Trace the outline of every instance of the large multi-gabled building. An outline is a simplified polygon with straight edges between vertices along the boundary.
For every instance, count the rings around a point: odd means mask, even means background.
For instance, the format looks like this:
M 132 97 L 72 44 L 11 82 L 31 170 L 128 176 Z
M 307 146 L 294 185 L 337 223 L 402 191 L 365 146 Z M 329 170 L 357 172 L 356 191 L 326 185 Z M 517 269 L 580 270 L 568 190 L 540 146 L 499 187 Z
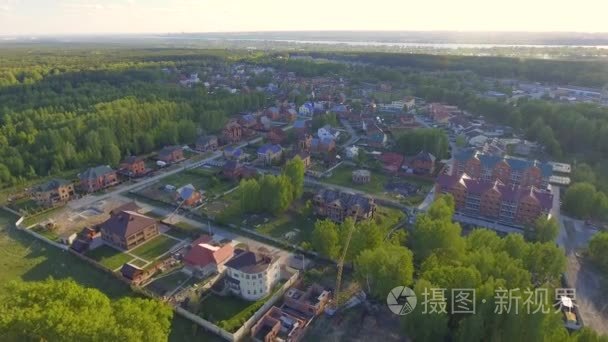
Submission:
M 484 154 L 474 150 L 466 150 L 454 155 L 453 174 L 458 175 L 466 174 L 472 178 L 487 181 L 499 180 L 506 185 L 525 186 L 533 186 L 539 188 L 546 188 L 553 173 L 552 165 L 534 160 L 528 160 L 507 156 L 503 157 Z
M 83 191 L 88 192 L 94 192 L 118 184 L 117 173 L 113 169 L 106 165 L 94 167 L 86 170 L 82 173 L 78 175 L 80 181 L 80 185 Z
M 321 189 L 313 198 L 313 205 L 314 213 L 319 216 L 326 217 L 337 222 L 342 222 L 348 217 L 352 217 L 357 221 L 373 217 L 376 210 L 376 206 L 375 201 L 372 197 L 364 195 L 339 191 L 331 189 Z
M 100 225 L 101 236 L 104 241 L 115 246 L 125 250 L 129 250 L 159 235 L 159 230 L 155 219 L 149 217 L 138 213 L 134 211 L 122 210 L 115 212 L 113 211 L 111 217 Z
M 518 225 L 525 225 L 533 222 L 539 217 L 549 215 L 553 204 L 553 194 L 547 190 L 542 190 L 532 186 L 507 185 L 499 180 L 489 181 L 471 178 L 466 174 L 444 175 L 438 176 L 435 194 L 451 194 L 454 198 L 456 210 L 468 214 L 487 218 L 501 222 Z

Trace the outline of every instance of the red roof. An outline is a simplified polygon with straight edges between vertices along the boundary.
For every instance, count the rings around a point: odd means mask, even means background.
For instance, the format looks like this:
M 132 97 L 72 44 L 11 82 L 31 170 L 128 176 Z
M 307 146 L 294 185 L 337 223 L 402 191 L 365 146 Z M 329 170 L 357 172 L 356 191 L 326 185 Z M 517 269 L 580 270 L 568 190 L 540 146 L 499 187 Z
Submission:
M 226 261 L 233 256 L 234 248 L 229 244 L 221 245 L 214 243 L 213 238 L 208 235 L 204 235 L 193 242 L 192 247 L 184 258 L 185 262 L 190 265 L 204 267 L 212 263 L 219 265 Z
M 394 172 L 398 171 L 401 167 L 404 161 L 404 156 L 400 154 L 392 152 L 386 152 L 379 156 L 379 160 L 383 163 L 384 168 L 389 171 Z

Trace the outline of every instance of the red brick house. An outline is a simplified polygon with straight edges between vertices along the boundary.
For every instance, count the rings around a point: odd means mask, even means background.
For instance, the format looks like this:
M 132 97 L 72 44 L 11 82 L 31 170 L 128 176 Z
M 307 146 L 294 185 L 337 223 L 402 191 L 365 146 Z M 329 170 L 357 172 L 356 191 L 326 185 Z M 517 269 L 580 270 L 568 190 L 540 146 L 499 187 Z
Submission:
M 249 178 L 254 177 L 257 173 L 256 169 L 249 168 L 236 161 L 232 160 L 225 163 L 220 174 L 225 178 L 230 180 L 237 181 L 244 178 Z
M 523 226 L 533 222 L 539 217 L 549 215 L 553 204 L 553 194 L 549 191 L 539 189 L 533 186 L 518 186 L 506 185 L 499 180 L 489 181 L 472 179 L 467 174 L 457 175 L 447 175 L 443 174 L 438 177 L 436 185 L 436 194 L 449 193 L 454 197 L 455 205 L 457 210 L 471 215 L 486 217 L 495 220 Z
M 286 139 L 287 138 L 287 134 L 281 128 L 277 127 L 274 127 L 270 129 L 266 135 L 267 139 L 273 144 L 279 144 L 283 143 Z
M 236 143 L 241 141 L 243 133 L 243 130 L 241 126 L 237 121 L 233 120 L 231 120 L 231 121 L 227 123 L 223 130 L 222 134 L 223 140 L 227 143 Z
M 88 192 L 94 192 L 118 184 L 118 180 L 116 172 L 107 165 L 103 165 L 92 168 L 87 169 L 82 173 L 78 175 L 80 181 L 80 185 L 83 191 Z
M 114 214 L 107 220 L 100 225 L 101 236 L 104 241 L 123 249 L 129 250 L 159 235 L 159 230 L 155 219 L 149 217 L 132 211 L 121 211 Z
M 377 158 L 382 164 L 385 171 L 389 173 L 395 173 L 399 171 L 403 164 L 405 159 L 403 155 L 397 153 L 391 152 L 384 152 Z
M 216 273 L 221 271 L 221 266 L 234 255 L 234 249 L 230 243 L 223 244 L 219 242 L 214 241 L 212 237 L 208 235 L 203 235 L 192 243 L 190 250 L 184 255 L 184 261 L 187 270 L 200 276 L 205 276 L 215 272 Z
M 459 175 L 466 173 L 469 177 L 488 181 L 499 180 L 503 183 L 509 185 L 513 185 L 534 186 L 538 188 L 546 188 L 553 173 L 553 169 L 551 165 L 547 163 L 542 163 L 535 160 L 528 160 L 506 156 L 502 157 L 480 153 L 472 150 L 466 150 L 454 155 L 453 172 Z
M 182 148 L 178 146 L 167 146 L 160 150 L 158 154 L 158 160 L 162 161 L 168 164 L 176 163 L 184 160 L 185 159 Z
M 123 174 L 132 177 L 136 177 L 144 175 L 149 171 L 146 168 L 145 162 L 143 158 L 134 156 L 129 156 L 121 162 L 119 171 Z
M 436 158 L 431 153 L 424 151 L 420 151 L 417 155 L 411 158 L 408 163 L 409 169 L 411 169 L 414 174 L 423 175 L 430 175 L 434 172 L 435 168 L 435 164 Z

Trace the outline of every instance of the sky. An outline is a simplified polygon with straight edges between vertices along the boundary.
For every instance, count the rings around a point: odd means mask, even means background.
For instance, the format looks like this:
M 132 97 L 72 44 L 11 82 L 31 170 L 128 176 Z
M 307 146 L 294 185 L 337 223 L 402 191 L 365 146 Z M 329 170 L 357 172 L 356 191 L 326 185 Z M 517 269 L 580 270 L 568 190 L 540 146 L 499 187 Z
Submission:
M 279 0 L 0 0 L 0 35 L 44 35 L 67 34 L 136 33 L 217 32 L 262 31 L 337 30 L 398 30 L 515 31 L 608 32 L 608 21 L 604 17 L 608 10 L 608 0 L 407 0 L 305 0 L 301 1 Z

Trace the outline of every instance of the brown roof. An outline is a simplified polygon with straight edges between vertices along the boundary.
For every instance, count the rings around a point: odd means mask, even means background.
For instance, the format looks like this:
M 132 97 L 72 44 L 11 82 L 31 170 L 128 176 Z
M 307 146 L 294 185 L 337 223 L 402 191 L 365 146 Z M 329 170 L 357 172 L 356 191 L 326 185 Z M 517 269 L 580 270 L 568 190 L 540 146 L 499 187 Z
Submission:
M 192 247 L 189 252 L 184 256 L 184 261 L 189 264 L 204 267 L 211 263 L 218 265 L 225 261 L 233 255 L 234 249 L 230 244 L 219 245 L 213 241 L 213 238 L 208 235 L 204 235 L 192 243 Z
M 132 201 L 124 204 L 111 210 L 110 215 L 116 214 L 122 211 L 126 211 L 139 212 L 142 208 L 137 205 L 136 202 Z
M 114 214 L 107 220 L 101 224 L 101 229 L 109 233 L 110 233 L 126 237 L 139 232 L 156 223 L 155 219 L 146 216 L 132 211 L 121 211 Z
M 276 260 L 274 257 L 260 254 L 249 251 L 237 249 L 235 252 L 235 256 L 226 263 L 225 266 L 234 269 L 238 270 L 245 273 L 259 273 L 265 270 Z

